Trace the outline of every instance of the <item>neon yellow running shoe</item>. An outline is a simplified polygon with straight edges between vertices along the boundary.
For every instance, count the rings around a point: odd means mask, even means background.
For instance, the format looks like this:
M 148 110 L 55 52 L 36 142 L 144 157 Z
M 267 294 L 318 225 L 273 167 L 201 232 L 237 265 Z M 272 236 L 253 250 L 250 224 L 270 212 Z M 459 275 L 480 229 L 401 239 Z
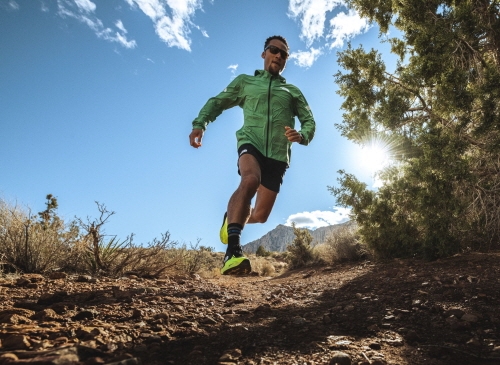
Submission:
M 251 271 L 251 267 L 250 260 L 244 256 L 238 257 L 232 255 L 230 259 L 227 255 L 224 260 L 224 265 L 221 269 L 221 275 L 240 275 L 249 274 Z
M 227 217 L 227 212 L 224 214 L 223 223 L 220 230 L 220 239 L 223 244 L 228 244 L 228 235 L 227 228 L 228 224 Z

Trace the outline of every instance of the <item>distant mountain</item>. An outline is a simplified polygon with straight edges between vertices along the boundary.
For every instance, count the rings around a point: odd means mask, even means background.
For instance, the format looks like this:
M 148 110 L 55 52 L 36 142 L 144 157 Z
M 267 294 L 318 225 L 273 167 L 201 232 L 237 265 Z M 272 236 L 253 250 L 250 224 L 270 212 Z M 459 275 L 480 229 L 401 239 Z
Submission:
M 261 246 L 268 251 L 281 252 L 286 251 L 287 246 L 292 243 L 292 242 L 295 237 L 292 227 L 283 225 L 280 224 L 272 230 L 259 239 L 250 242 L 243 246 L 244 252 L 255 253 L 260 245 Z M 340 224 L 323 227 L 321 227 L 315 230 L 308 230 L 313 238 L 312 245 L 313 246 L 324 242 L 327 236 L 333 233 L 343 226 L 353 224 L 353 222 L 349 221 L 344 223 Z

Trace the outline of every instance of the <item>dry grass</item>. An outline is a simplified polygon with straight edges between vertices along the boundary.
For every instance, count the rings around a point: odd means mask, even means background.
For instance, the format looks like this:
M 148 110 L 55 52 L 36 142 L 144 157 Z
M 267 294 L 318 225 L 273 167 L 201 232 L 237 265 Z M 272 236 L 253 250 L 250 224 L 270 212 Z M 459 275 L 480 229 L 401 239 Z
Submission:
M 359 261 L 365 259 L 370 256 L 370 253 L 366 247 L 360 242 L 356 227 L 352 225 L 347 225 L 342 227 L 341 227 L 334 233 L 326 238 L 325 242 L 315 247 L 314 250 L 321 260 L 322 261 L 328 264 L 333 264 L 338 262 L 355 261 Z

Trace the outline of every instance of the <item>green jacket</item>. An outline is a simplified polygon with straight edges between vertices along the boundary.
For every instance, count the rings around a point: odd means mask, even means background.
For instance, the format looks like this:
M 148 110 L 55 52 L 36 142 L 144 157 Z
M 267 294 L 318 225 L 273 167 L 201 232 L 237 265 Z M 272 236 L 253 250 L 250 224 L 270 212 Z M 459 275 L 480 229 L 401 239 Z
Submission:
M 198 116 L 192 123 L 194 129 L 205 129 L 208 123 L 212 122 L 225 110 L 238 105 L 243 109 L 244 117 L 244 124 L 236 133 L 238 148 L 243 144 L 249 143 L 256 147 L 264 156 L 290 164 L 291 144 L 285 136 L 285 125 L 295 129 L 295 117 L 297 116 L 301 125 L 300 132 L 303 138 L 301 144 L 308 145 L 314 136 L 315 128 L 315 122 L 311 111 L 301 91 L 295 86 L 287 83 L 282 76 L 272 76 L 268 71 L 256 70 L 254 76 L 246 75 L 239 75 L 218 95 L 209 99 L 200 112 Z

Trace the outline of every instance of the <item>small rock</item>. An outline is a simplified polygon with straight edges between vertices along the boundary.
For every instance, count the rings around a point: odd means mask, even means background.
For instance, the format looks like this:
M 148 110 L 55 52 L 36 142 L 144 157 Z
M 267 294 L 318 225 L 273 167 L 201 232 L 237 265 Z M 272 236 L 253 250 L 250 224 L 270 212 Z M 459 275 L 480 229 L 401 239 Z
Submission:
M 219 363 L 221 361 L 237 361 L 242 355 L 242 353 L 240 349 L 233 349 L 229 350 L 226 350 L 223 354 L 219 359 Z
M 68 275 L 66 273 L 62 272 L 52 272 L 49 274 L 49 278 L 53 280 L 62 279 L 66 279 Z
M 384 342 L 392 346 L 399 347 L 404 345 L 404 343 L 402 339 L 397 339 L 393 340 L 391 339 L 387 339 L 389 340 L 384 340 Z
M 29 274 L 24 276 L 32 283 L 39 283 L 45 281 L 45 279 L 43 275 L 37 274 Z
M 376 342 L 372 342 L 374 343 L 370 343 L 369 346 L 371 349 L 376 350 L 380 350 L 381 348 L 381 344 Z
M 0 323 L 17 324 L 26 324 L 31 322 L 27 317 L 33 316 L 35 312 L 25 309 L 17 308 L 15 309 L 11 309 L 3 311 L 0 311 Z
M 76 282 L 90 282 L 92 280 L 92 276 L 88 275 L 80 275 L 76 278 Z
M 76 321 L 94 319 L 99 313 L 100 312 L 90 309 L 92 310 L 84 310 L 78 313 L 74 316 L 71 318 Z
M 31 345 L 29 341 L 29 337 L 24 335 L 11 335 L 2 340 L 2 347 L 6 349 L 24 350 L 28 349 Z
M 461 318 L 465 313 L 462 309 L 458 308 L 451 308 L 444 312 L 444 315 L 447 317 L 456 316 L 454 317 Z
M 477 347 L 481 346 L 481 343 L 478 338 L 471 338 L 466 344 L 472 347 Z
M 41 295 L 37 302 L 38 304 L 43 305 L 51 305 L 55 303 L 63 302 L 68 296 L 68 292 L 64 291 L 58 291 L 60 292 L 56 292 L 53 294 L 46 293 Z
M 143 317 L 144 316 L 144 312 L 141 310 L 136 308 L 134 309 L 133 310 L 131 318 L 134 319 L 138 319 Z
M 478 321 L 478 317 L 474 315 L 470 314 L 464 314 L 461 318 L 461 320 L 472 323 L 474 323 Z
M 329 364 L 332 365 L 351 365 L 352 361 L 351 358 L 348 354 L 341 352 L 334 352 L 330 360 Z
M 43 310 L 36 313 L 32 318 L 37 320 L 44 321 L 55 321 L 63 319 L 52 309 L 43 309 Z
M 127 290 L 123 290 L 123 288 L 119 286 L 114 286 L 112 287 L 113 295 L 116 299 L 128 299 L 132 297 L 132 295 L 131 291 Z
M 419 337 L 417 333 L 413 330 L 409 330 L 406 334 L 405 337 L 406 341 L 410 343 L 411 343 L 415 342 L 419 340 Z
M 20 287 L 24 287 L 31 283 L 29 280 L 23 277 L 20 278 L 16 280 L 16 285 Z
M 18 357 L 13 353 L 5 353 L 0 355 L 0 364 L 7 364 L 18 360 Z
M 255 307 L 255 312 L 270 312 L 272 310 L 269 304 L 265 304 L 261 305 L 256 308 Z
M 297 317 L 293 317 L 291 321 L 291 324 L 295 326 L 301 326 L 307 323 L 307 320 L 299 316 L 295 316 Z

